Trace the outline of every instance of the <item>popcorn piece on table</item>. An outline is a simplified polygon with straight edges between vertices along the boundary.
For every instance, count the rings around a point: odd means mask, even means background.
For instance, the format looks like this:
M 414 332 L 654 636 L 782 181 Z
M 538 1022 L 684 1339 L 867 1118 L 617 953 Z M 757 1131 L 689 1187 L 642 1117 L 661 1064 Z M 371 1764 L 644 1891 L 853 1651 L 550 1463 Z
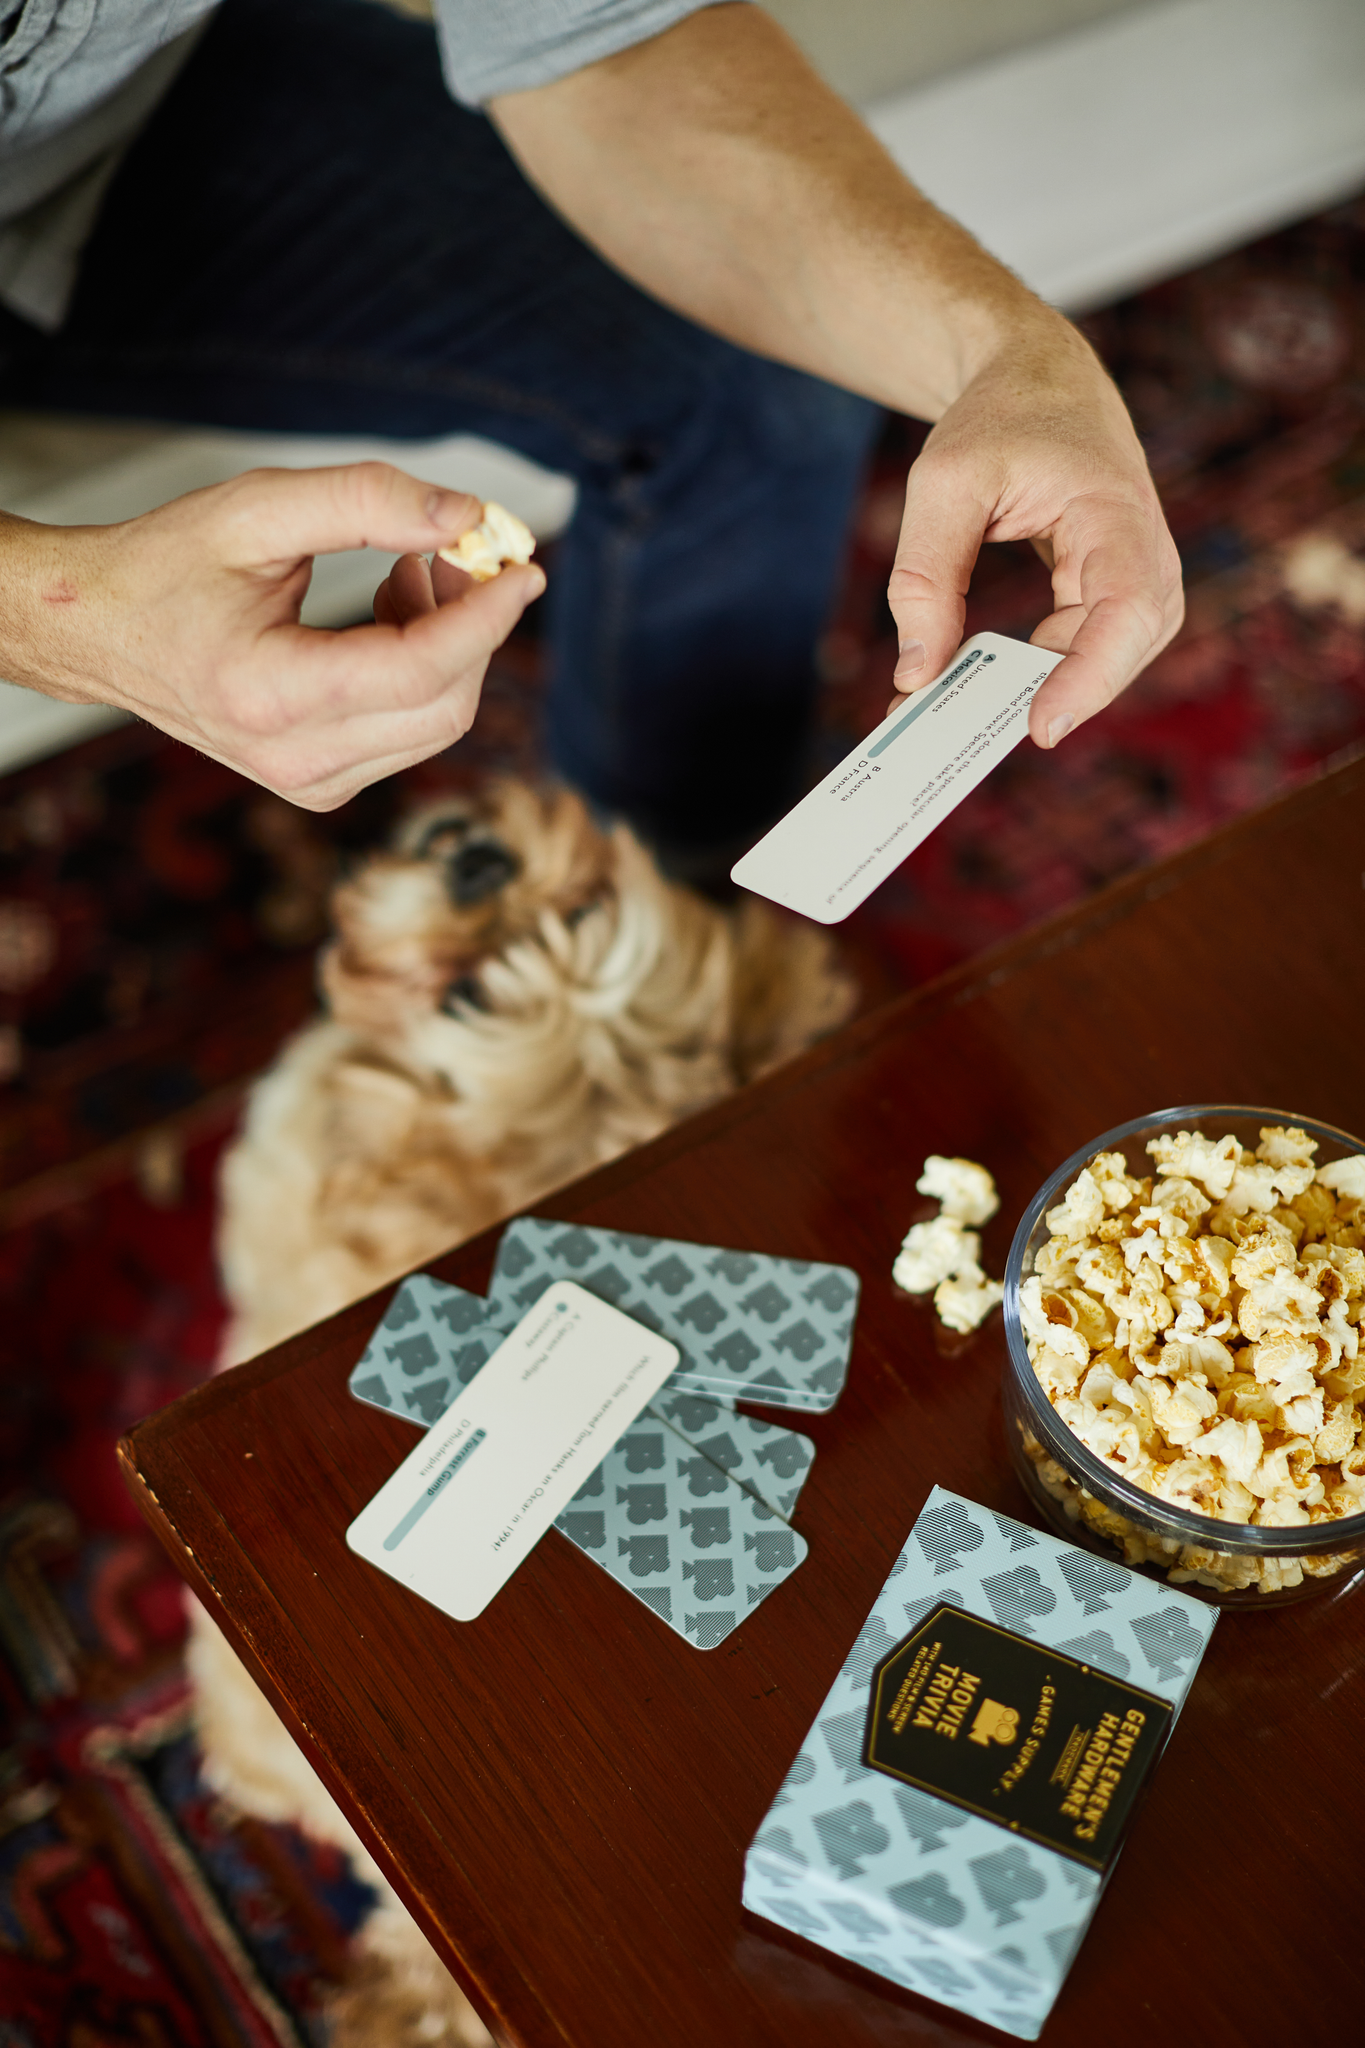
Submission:
M 998 1210 L 999 1198 L 989 1171 L 969 1160 L 932 1155 L 926 1160 L 916 1189 L 941 1201 L 940 1216 L 910 1228 L 893 1267 L 893 1280 L 911 1294 L 934 1292 L 935 1311 L 946 1327 L 963 1334 L 977 1328 L 1003 1297 L 1003 1286 L 988 1279 L 980 1265 L 980 1237 L 967 1225 L 984 1223 Z
M 1365 1512 L 1365 1191 L 1365 1157 L 1355 1155 L 1314 1170 L 1315 1143 L 1298 1127 L 1265 1127 L 1254 1153 L 1230 1135 L 1216 1140 L 1191 1131 L 1162 1134 L 1147 1145 L 1158 1171 L 1151 1182 L 1133 1177 L 1120 1154 L 1097 1154 L 1046 1218 L 1050 1234 L 1020 1295 L 1021 1319 L 1034 1372 L 1060 1418 L 1106 1465 L 1161 1500 L 1223 1520 L 1268 1527 L 1298 1526 Z M 1122 1548 L 1129 1563 L 1161 1562 L 1172 1576 L 1225 1588 L 1276 1591 L 1341 1569 L 1346 1557 L 1241 1557 L 1155 1537 L 1087 1494 L 1038 1446 L 1034 1462 L 1046 1488 Z
M 989 1279 L 977 1263 L 965 1265 L 956 1273 L 944 1279 L 934 1291 L 934 1310 L 946 1327 L 961 1334 L 975 1330 L 990 1312 L 1003 1298 L 1003 1285 Z
M 522 565 L 529 563 L 536 545 L 535 536 L 522 520 L 494 501 L 484 504 L 482 523 L 462 534 L 451 546 L 438 550 L 440 557 L 466 572 L 477 582 L 492 580 L 507 563 Z
M 893 1278 L 897 1285 L 914 1294 L 927 1293 L 965 1268 L 976 1266 L 980 1256 L 980 1238 L 954 1217 L 942 1215 L 911 1227 L 893 1267 Z
M 925 1161 L 921 1175 L 916 1184 L 918 1192 L 940 1201 L 942 1216 L 970 1225 L 985 1224 L 999 1209 L 999 1199 L 992 1176 L 985 1168 L 974 1162 L 962 1158 L 931 1155 Z

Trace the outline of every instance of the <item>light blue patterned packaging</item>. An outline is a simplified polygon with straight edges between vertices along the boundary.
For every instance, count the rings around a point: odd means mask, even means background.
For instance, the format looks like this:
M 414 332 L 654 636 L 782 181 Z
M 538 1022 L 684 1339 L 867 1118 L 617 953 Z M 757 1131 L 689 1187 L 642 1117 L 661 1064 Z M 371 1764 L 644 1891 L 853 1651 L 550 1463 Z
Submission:
M 1106 1881 L 1099 1873 L 1035 1839 L 1024 1840 L 1000 1824 L 864 1763 L 870 1685 L 879 1666 L 942 1602 L 1153 1696 L 1179 1712 L 1217 1619 L 1215 1608 L 935 1487 L 748 1852 L 743 1893 L 746 1908 L 857 1964 L 1024 2040 L 1038 2038 Z

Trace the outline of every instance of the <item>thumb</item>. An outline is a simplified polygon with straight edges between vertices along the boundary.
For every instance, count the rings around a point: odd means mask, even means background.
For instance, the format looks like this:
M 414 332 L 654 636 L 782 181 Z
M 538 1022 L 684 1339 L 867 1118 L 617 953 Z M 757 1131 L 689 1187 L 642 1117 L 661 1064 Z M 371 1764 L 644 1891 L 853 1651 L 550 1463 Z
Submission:
M 993 508 L 966 482 L 953 483 L 922 457 L 909 471 L 905 509 L 897 553 L 888 586 L 888 602 L 897 627 L 899 654 L 894 680 L 899 691 L 914 690 L 939 674 L 962 641 L 967 590 L 985 532 L 993 516 Z
M 223 558 L 234 568 L 274 568 L 309 556 L 370 547 L 393 554 L 425 554 L 449 543 L 479 522 L 484 508 L 477 498 L 428 484 L 385 462 L 368 461 L 340 466 L 305 470 L 267 469 L 251 471 L 216 489 L 218 518 L 222 521 Z

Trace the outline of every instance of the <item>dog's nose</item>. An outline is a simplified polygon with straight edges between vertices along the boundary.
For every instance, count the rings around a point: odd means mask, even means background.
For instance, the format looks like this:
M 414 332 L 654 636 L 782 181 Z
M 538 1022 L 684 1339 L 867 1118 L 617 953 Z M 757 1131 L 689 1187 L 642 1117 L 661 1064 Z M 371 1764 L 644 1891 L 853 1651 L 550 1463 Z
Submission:
M 517 856 L 499 842 L 492 840 L 475 840 L 466 843 L 447 863 L 447 886 L 456 906 L 467 907 L 482 902 L 512 881 L 521 870 Z

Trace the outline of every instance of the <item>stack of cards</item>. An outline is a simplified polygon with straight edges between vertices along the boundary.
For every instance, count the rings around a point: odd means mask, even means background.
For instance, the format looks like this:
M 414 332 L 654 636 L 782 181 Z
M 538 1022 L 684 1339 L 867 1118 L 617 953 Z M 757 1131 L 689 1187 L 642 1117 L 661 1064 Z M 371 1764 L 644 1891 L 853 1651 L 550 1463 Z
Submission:
M 421 1274 L 403 1283 L 350 1380 L 355 1397 L 428 1427 L 445 1414 L 516 1327 L 557 1283 L 568 1278 L 677 1347 L 680 1364 L 579 1488 L 554 1525 L 697 1648 L 713 1648 L 806 1557 L 806 1542 L 787 1524 L 815 1454 L 807 1437 L 734 1410 L 738 1396 L 809 1412 L 831 1408 L 846 1378 L 859 1280 L 849 1269 L 521 1218 L 503 1236 L 487 1301 Z

